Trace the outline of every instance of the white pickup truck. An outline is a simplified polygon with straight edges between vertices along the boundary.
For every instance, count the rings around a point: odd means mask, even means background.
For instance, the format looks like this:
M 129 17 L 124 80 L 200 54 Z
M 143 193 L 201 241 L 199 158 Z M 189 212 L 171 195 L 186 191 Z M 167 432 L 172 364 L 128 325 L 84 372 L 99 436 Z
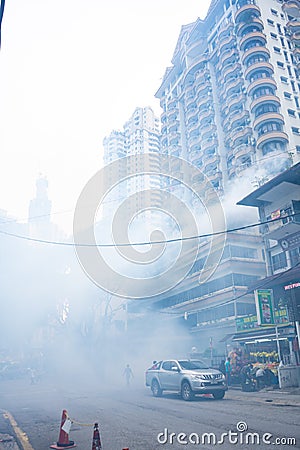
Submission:
M 146 386 L 151 388 L 152 392 L 155 397 L 160 397 L 164 391 L 174 391 L 179 392 L 184 400 L 189 401 L 193 399 L 196 394 L 212 394 L 215 399 L 223 399 L 226 391 L 228 388 L 225 380 L 225 376 L 218 370 L 210 368 L 203 362 L 199 360 L 173 360 L 163 360 L 155 363 L 145 372 Z

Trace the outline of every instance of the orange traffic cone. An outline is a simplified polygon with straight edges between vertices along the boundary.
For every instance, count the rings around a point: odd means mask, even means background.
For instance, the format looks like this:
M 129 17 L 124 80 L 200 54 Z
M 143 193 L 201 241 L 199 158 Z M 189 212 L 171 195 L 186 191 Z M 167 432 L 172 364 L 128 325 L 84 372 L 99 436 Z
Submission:
M 50 445 L 50 448 L 55 449 L 68 449 L 76 447 L 76 444 L 74 444 L 74 441 L 70 441 L 69 438 L 69 433 L 71 425 L 71 422 L 67 415 L 67 411 L 63 409 L 62 414 L 62 416 L 60 428 L 59 438 L 57 443 L 55 444 Z
M 100 439 L 100 435 L 98 425 L 98 423 L 95 423 L 94 426 L 93 438 L 92 445 L 92 450 L 101 450 L 102 448 Z

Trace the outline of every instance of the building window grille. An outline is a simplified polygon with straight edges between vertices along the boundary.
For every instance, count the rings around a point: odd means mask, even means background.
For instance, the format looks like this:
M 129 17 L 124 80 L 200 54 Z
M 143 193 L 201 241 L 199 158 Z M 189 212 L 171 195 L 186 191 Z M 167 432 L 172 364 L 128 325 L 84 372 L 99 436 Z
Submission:
M 271 259 L 272 261 L 272 267 L 274 271 L 288 267 L 287 266 L 287 260 L 285 251 L 275 255 L 272 255 Z

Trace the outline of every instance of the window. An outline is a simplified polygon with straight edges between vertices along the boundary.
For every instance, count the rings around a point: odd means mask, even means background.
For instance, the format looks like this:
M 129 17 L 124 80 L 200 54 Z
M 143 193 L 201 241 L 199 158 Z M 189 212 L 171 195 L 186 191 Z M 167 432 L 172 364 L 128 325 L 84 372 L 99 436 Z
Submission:
M 288 82 L 288 78 L 283 76 L 280 77 L 280 78 L 283 83 L 287 83 Z
M 284 63 L 280 61 L 277 61 L 277 66 L 280 68 L 284 68 Z
M 288 55 L 289 54 L 285 51 L 284 50 L 284 55 L 286 63 L 287 62 L 289 62 Z
M 292 129 L 292 133 L 298 135 L 300 134 L 300 132 L 299 128 L 295 127 L 290 128 Z
M 272 139 L 272 142 L 268 142 L 262 146 L 262 152 L 263 156 L 275 151 L 279 152 L 283 152 L 285 149 L 285 144 L 279 141 L 273 141 Z
M 282 131 L 283 129 L 282 124 L 275 122 L 267 122 L 269 123 L 264 123 L 258 130 L 258 136 L 262 136 L 263 134 L 268 133 L 274 131 Z
M 295 83 L 294 81 L 291 81 L 291 85 L 293 92 L 296 92 Z
M 299 108 L 299 101 L 298 97 L 294 97 L 295 103 L 297 108 Z
M 297 144 L 296 149 L 297 153 L 300 153 L 300 146 L 298 145 Z
M 283 34 L 282 29 L 280 24 L 277 24 L 277 29 L 279 34 Z
M 285 99 L 289 99 L 290 101 L 291 97 L 291 94 L 285 91 L 284 93 L 284 97 Z
M 281 52 L 280 48 L 274 46 L 273 48 L 275 53 L 280 54 Z
M 278 16 L 278 11 L 274 9 L 271 8 L 271 13 L 276 16 Z
M 273 20 L 267 19 L 267 23 L 271 26 L 274 26 L 274 21 Z
M 288 67 L 287 65 L 288 73 L 291 77 L 292 75 L 291 67 L 289 66 Z
M 288 111 L 289 116 L 294 117 L 296 117 L 296 112 L 294 110 L 290 109 L 286 110 Z
M 287 261 L 286 254 L 287 253 L 284 252 L 274 255 L 271 257 L 272 261 L 272 266 L 273 270 L 278 270 L 287 267 Z
M 270 34 L 273 39 L 277 40 L 278 39 L 276 34 L 271 32 Z
M 257 108 L 255 112 L 255 119 L 263 114 L 271 112 L 278 112 L 278 107 L 272 104 L 266 104 Z
M 280 37 L 280 39 L 282 47 L 285 47 L 285 42 L 283 37 Z
M 274 95 L 274 89 L 270 87 L 261 87 L 257 89 L 256 89 L 253 94 L 253 99 L 254 99 L 267 95 Z

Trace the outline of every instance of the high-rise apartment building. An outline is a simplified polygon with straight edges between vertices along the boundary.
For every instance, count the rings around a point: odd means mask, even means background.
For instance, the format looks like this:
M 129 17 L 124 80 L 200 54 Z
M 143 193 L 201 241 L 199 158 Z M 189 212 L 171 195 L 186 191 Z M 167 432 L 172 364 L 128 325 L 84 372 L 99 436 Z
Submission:
M 104 217 L 108 213 L 113 213 L 122 202 L 127 199 L 126 213 L 130 215 L 144 208 L 158 208 L 160 205 L 160 198 L 157 191 L 161 188 L 160 176 L 150 175 L 144 175 L 148 172 L 159 172 L 160 138 L 160 122 L 150 107 L 136 108 L 129 120 L 124 125 L 122 131 L 112 131 L 109 136 L 105 137 L 103 142 L 104 150 L 104 163 L 107 168 L 105 171 L 105 188 L 110 187 L 115 183 L 115 187 L 107 201 L 104 205 Z M 108 164 L 114 162 L 113 166 Z M 125 161 L 124 157 L 128 157 Z
M 184 157 L 200 168 L 219 192 L 225 193 L 230 181 L 244 175 L 247 167 L 270 167 L 279 172 L 300 159 L 300 82 L 296 56 L 299 51 L 292 42 L 298 42 L 299 19 L 294 20 L 287 15 L 296 13 L 295 1 L 284 4 L 278 0 L 213 0 L 206 18 L 182 27 L 172 60 L 172 66 L 167 69 L 157 93 L 162 109 L 162 152 Z
M 292 1 L 288 0 L 288 1 L 283 2 L 282 10 L 286 13 L 288 18 L 287 29 L 291 39 L 293 47 L 293 55 L 298 68 L 300 71 L 300 2 L 297 0 Z

